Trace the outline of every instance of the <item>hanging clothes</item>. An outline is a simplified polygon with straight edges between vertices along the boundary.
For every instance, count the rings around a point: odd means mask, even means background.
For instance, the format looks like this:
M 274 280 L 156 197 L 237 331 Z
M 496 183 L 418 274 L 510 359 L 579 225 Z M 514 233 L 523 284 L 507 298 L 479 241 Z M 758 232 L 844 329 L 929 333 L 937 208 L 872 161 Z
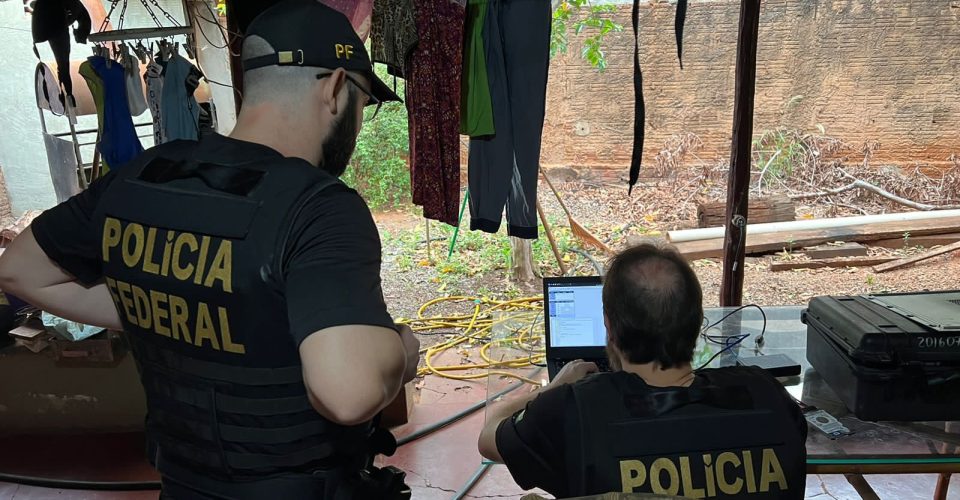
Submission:
M 471 229 L 494 233 L 499 230 L 503 211 L 506 207 L 509 236 L 536 240 L 538 233 L 536 206 L 541 139 L 545 109 L 549 59 L 549 49 L 552 17 L 550 0 L 490 0 L 484 23 L 485 56 L 496 132 L 493 136 L 472 138 L 470 142 L 468 169 L 471 221 Z
M 414 10 L 419 42 L 410 57 L 407 68 L 406 101 L 409 125 L 412 201 L 421 206 L 425 217 L 456 226 L 460 191 L 460 144 L 459 140 L 460 112 L 460 87 L 463 33 L 465 9 L 458 3 L 447 0 L 414 0 Z
M 194 92 L 199 84 L 202 73 L 193 65 L 178 54 L 173 54 L 166 64 L 163 74 L 163 80 L 160 109 L 163 131 L 163 143 L 181 139 L 188 140 L 199 140 L 199 106 L 194 96 Z
M 138 116 L 148 109 L 144 93 L 143 84 L 141 79 L 139 62 L 134 57 L 126 57 L 123 63 L 125 74 L 125 81 L 128 105 L 132 116 Z
M 374 0 L 372 20 L 371 39 L 371 54 L 373 62 L 386 64 L 388 73 L 400 78 L 404 77 L 404 69 L 409 56 L 419 40 L 414 13 L 413 0 Z
M 36 0 L 32 11 L 31 28 L 34 44 L 45 42 L 49 42 L 56 61 L 58 78 L 65 91 L 66 95 L 73 99 L 73 89 L 70 71 L 70 54 L 71 46 L 68 28 L 76 22 L 77 26 L 74 30 L 74 37 L 77 43 L 85 44 L 91 31 L 91 19 L 86 9 L 79 0 Z M 38 57 L 40 53 L 34 49 Z M 60 96 L 63 103 L 63 96 Z
M 89 59 L 80 65 L 78 72 L 85 80 L 91 93 L 97 113 L 98 125 L 98 130 L 102 133 L 104 121 L 104 96 L 103 81 L 92 65 Z
M 155 58 L 151 58 L 147 65 L 143 78 L 146 86 L 148 107 L 152 116 L 153 122 L 154 145 L 159 145 L 164 143 L 163 120 L 161 109 L 163 78 L 163 74 L 164 68 Z
M 324 4 L 344 14 L 350 22 L 355 31 L 362 41 L 366 42 L 371 30 L 372 12 L 374 11 L 373 0 L 319 0 Z
M 128 104 L 124 69 L 119 63 L 107 61 L 104 57 L 92 56 L 81 67 L 81 72 L 90 85 L 89 70 L 84 70 L 84 66 L 89 65 L 96 73 L 102 83 L 102 97 L 97 104 L 96 92 L 91 85 L 91 91 L 95 96 L 97 105 L 100 136 L 99 147 L 103 162 L 111 168 L 117 168 L 132 160 L 143 151 L 133 123 Z
M 490 135 L 495 133 L 493 114 L 484 52 L 483 29 L 487 11 L 489 7 L 488 0 L 468 0 L 466 9 L 465 38 L 463 53 L 463 74 L 461 82 L 461 133 L 472 137 Z

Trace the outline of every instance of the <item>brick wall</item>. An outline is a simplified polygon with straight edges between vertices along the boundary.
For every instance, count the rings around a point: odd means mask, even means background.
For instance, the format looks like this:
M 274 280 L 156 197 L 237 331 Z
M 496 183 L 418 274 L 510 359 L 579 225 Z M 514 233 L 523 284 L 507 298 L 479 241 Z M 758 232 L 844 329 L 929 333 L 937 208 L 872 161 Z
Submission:
M 960 154 L 960 0 L 764 0 L 759 35 L 755 132 L 781 127 L 816 132 L 819 123 L 828 135 L 856 145 L 875 140 L 881 145 L 871 162 L 945 167 L 951 154 Z M 641 6 L 641 54 L 647 110 L 647 136 L 643 162 L 648 166 L 669 136 L 689 131 L 698 135 L 704 144 L 697 156 L 710 163 L 729 156 L 734 84 L 734 66 L 739 8 L 738 0 L 691 1 L 684 40 L 684 71 L 679 70 L 673 33 L 674 5 L 663 2 Z M 606 49 L 609 68 L 601 75 L 577 57 L 580 49 L 571 35 L 570 53 L 552 60 L 542 161 L 545 166 L 614 169 L 625 175 L 632 149 L 632 48 L 629 5 L 621 5 L 618 16 L 626 31 L 609 37 Z

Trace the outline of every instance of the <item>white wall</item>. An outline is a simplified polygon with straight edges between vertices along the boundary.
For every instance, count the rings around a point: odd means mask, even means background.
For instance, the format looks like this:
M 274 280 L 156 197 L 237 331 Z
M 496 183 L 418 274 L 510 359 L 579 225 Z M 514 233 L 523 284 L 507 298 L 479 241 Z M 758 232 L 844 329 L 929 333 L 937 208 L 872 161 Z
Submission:
M 56 201 L 50 177 L 42 136 L 42 128 L 35 101 L 34 76 L 37 60 L 33 52 L 29 18 L 23 13 L 21 0 L 0 0 L 0 161 L 15 216 L 29 209 L 45 209 L 54 205 Z M 226 50 L 213 48 L 198 34 L 197 39 L 200 46 L 200 65 L 210 79 L 224 83 L 230 83 L 229 63 Z M 212 95 L 217 107 L 221 133 L 229 133 L 235 121 L 235 115 L 232 89 L 210 84 Z M 125 27 L 151 26 L 152 21 L 139 2 L 131 1 L 125 17 Z M 180 23 L 184 22 L 185 15 L 180 0 L 159 0 L 160 4 Z M 68 130 L 66 118 L 53 116 L 47 113 L 47 127 L 52 132 L 64 132 Z M 90 46 L 74 44 L 71 53 L 71 60 L 83 59 L 91 54 Z M 204 24 L 203 29 L 215 44 L 222 44 L 217 27 Z M 53 55 L 47 43 L 38 45 L 43 61 L 53 61 Z M 95 116 L 81 117 L 78 128 L 96 128 Z M 81 151 L 85 161 L 89 161 L 93 149 L 88 146 Z M 72 83 L 75 87 L 87 85 L 81 77 Z M 152 146 L 152 141 L 143 139 L 144 147 Z M 138 123 L 149 116 L 136 117 Z M 204 17 L 210 18 L 209 12 L 203 10 Z M 166 19 L 161 16 L 160 20 L 166 24 Z M 100 26 L 92 26 L 96 32 Z
M 0 161 L 15 216 L 29 209 L 45 209 L 56 203 L 50 177 L 43 142 L 40 122 L 34 96 L 34 72 L 37 61 L 32 51 L 32 37 L 30 31 L 30 20 L 23 14 L 22 1 L 0 1 Z M 41 49 L 41 56 L 45 59 L 52 59 L 52 53 L 44 45 Z

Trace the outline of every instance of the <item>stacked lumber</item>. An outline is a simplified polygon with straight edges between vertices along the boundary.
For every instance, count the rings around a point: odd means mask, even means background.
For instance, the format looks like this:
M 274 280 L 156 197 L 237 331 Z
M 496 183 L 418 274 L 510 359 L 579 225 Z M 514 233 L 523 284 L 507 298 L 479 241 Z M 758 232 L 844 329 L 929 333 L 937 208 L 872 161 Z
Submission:
M 895 257 L 867 257 L 863 258 L 839 258 L 812 260 L 804 260 L 781 262 L 772 262 L 769 269 L 774 272 L 801 269 L 837 268 L 852 267 L 867 267 L 885 264 L 897 260 Z
M 946 234 L 941 234 L 918 236 L 910 235 L 906 238 L 902 237 L 894 239 L 879 240 L 868 243 L 873 247 L 880 247 L 897 250 L 908 246 L 912 247 L 917 246 L 925 248 L 930 248 L 940 246 L 949 245 L 960 241 L 960 233 L 950 233 Z
M 938 218 L 872 223 L 827 228 L 752 234 L 748 233 L 746 237 L 746 254 L 753 254 L 775 252 L 786 250 L 798 250 L 804 247 L 837 241 L 848 241 L 865 242 L 903 238 L 907 232 L 911 238 L 919 236 L 955 233 L 960 233 L 960 216 Z M 724 238 L 712 238 L 710 239 L 680 242 L 675 244 L 678 250 L 689 260 L 709 258 L 722 258 L 723 252 Z
M 867 256 L 868 252 L 867 247 L 855 242 L 838 242 L 804 249 L 804 254 L 811 259 L 828 259 L 844 257 L 860 257 Z
M 960 242 L 956 242 L 949 245 L 939 247 L 917 255 L 897 260 L 876 266 L 874 270 L 879 273 L 901 268 L 917 262 L 929 259 L 933 257 L 960 250 Z
M 750 223 L 765 223 L 791 221 L 795 220 L 796 207 L 794 202 L 788 199 L 779 199 L 762 198 L 749 200 L 748 211 Z M 702 228 L 718 226 L 724 226 L 726 219 L 726 201 L 706 201 L 698 203 L 697 213 L 698 226 Z

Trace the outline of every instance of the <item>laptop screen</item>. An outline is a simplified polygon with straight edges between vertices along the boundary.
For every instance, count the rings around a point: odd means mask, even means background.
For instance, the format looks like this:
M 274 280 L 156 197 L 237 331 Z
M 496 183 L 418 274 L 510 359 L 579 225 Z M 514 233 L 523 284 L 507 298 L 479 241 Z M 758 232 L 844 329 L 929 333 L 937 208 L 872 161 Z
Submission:
M 549 340 L 548 347 L 603 347 L 606 343 L 606 332 L 603 320 L 602 295 L 602 283 L 558 283 L 547 285 L 547 299 L 549 330 Z

